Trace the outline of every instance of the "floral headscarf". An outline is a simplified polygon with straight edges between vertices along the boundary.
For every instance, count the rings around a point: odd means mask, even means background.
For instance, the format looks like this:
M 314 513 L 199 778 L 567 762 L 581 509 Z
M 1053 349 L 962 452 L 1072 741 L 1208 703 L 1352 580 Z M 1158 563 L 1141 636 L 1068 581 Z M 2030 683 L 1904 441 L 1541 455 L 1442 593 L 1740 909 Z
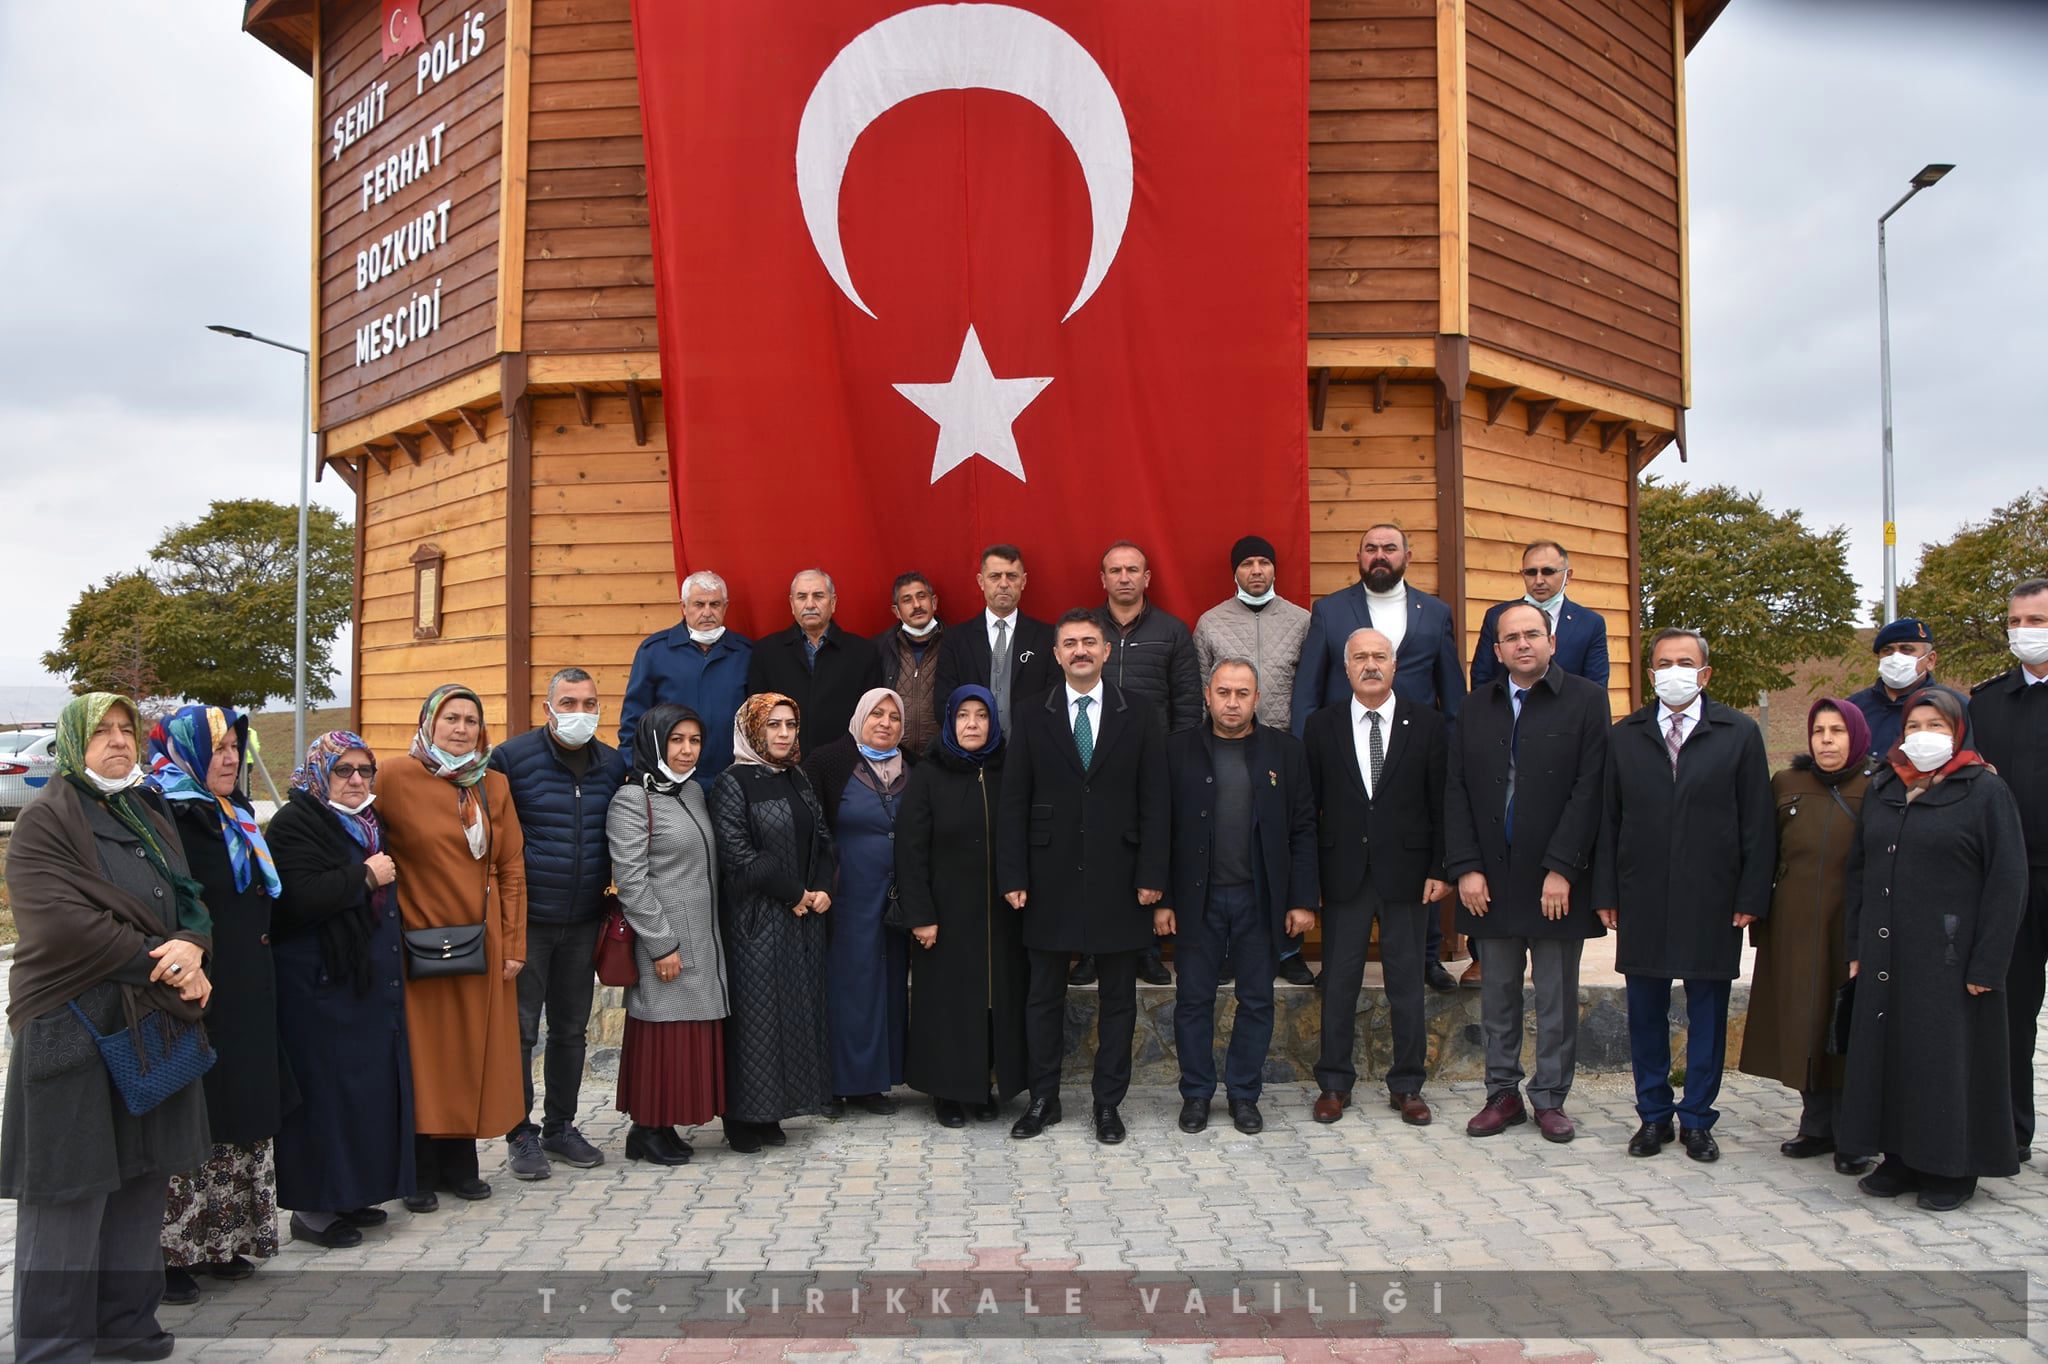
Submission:
M 431 694 L 422 707 L 419 726 L 408 753 L 435 775 L 458 787 L 458 807 L 473 859 L 482 860 L 487 847 L 484 802 L 472 789 L 485 778 L 490 747 L 487 725 L 482 724 L 483 704 L 475 691 L 459 684 L 445 684 Z M 467 755 L 450 759 L 432 745 L 433 725 L 440 711 L 450 700 L 467 699 L 477 707 L 480 722 L 477 746 Z
M 304 764 L 291 777 L 292 788 L 308 792 L 329 809 L 342 823 L 351 836 L 369 854 L 376 854 L 382 849 L 381 826 L 373 809 L 367 807 L 353 815 L 334 808 L 329 802 L 331 797 L 331 768 L 341 756 L 354 750 L 369 754 L 374 764 L 374 754 L 360 735 L 347 731 L 332 731 L 318 737 L 309 745 Z
M 211 917 L 201 898 L 203 888 L 195 881 L 173 869 L 158 832 L 144 814 L 134 787 L 107 793 L 89 779 L 85 753 L 90 738 L 109 710 L 118 705 L 125 708 L 134 722 L 139 741 L 142 733 L 140 708 L 128 697 L 99 691 L 78 696 L 60 711 L 54 745 L 56 770 L 88 799 L 104 804 L 124 826 L 136 834 L 147 860 L 175 889 L 177 926 L 184 931 L 211 936 Z
M 224 742 L 232 742 L 243 765 L 247 765 L 248 717 L 232 709 L 206 706 L 188 706 L 157 722 L 148 737 L 149 784 L 169 801 L 193 803 L 212 815 L 226 845 L 237 891 L 247 891 L 256 871 L 261 871 L 265 894 L 275 899 L 281 891 L 273 858 L 252 810 L 212 791 L 205 783 L 214 755 Z
M 776 706 L 788 706 L 801 718 L 801 710 L 792 698 L 778 693 L 764 692 L 748 698 L 740 706 L 735 716 L 733 737 L 734 765 L 759 765 L 775 770 L 786 770 L 798 766 L 801 754 L 801 743 L 795 744 L 786 759 L 778 762 L 766 758 L 766 721 Z

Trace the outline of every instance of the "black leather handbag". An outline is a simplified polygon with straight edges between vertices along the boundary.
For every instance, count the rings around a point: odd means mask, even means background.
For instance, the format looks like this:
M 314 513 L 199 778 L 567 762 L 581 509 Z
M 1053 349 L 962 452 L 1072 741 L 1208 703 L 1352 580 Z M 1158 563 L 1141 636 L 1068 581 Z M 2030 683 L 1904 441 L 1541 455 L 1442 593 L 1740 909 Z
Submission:
M 482 974 L 486 971 L 485 944 L 485 924 L 472 924 L 403 930 L 408 976 L 415 980 Z
M 1852 1025 L 1857 977 L 1849 977 L 1834 995 L 1825 1045 L 1825 1054 L 1835 1056 L 1844 1056 L 1848 1054 Z

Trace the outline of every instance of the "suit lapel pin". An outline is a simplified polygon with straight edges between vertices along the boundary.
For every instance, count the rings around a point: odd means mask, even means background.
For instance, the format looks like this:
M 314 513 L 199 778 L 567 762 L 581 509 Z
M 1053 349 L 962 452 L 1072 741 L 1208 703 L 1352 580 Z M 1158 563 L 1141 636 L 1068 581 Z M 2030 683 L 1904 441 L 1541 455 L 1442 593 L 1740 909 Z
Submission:
M 1034 655 L 1034 651 L 1030 650 L 1025 650 L 1018 655 L 1018 661 L 1021 663 L 1028 663 Z

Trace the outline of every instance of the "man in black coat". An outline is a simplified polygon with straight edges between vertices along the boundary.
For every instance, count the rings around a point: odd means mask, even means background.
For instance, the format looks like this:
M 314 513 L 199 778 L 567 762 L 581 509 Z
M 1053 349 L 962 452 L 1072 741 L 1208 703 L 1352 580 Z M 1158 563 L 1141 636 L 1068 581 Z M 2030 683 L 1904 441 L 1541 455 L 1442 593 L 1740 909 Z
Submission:
M 1213 1040 L 1217 990 L 1223 961 L 1236 962 L 1236 1017 L 1223 1077 L 1232 1120 L 1238 1131 L 1255 1136 L 1264 1126 L 1257 1105 L 1274 1022 L 1274 960 L 1281 941 L 1312 926 L 1318 901 L 1315 806 L 1302 743 L 1286 731 L 1256 724 L 1259 687 L 1257 668 L 1248 658 L 1224 657 L 1213 666 L 1206 691 L 1209 723 L 1169 736 L 1166 747 L 1171 788 L 1172 862 L 1168 897 L 1154 911 L 1156 934 L 1177 933 L 1176 1047 L 1180 1059 L 1181 1131 L 1195 1133 L 1205 1129 L 1217 1082 Z
M 1001 733 L 1013 734 L 1018 704 L 1036 701 L 1058 681 L 1050 625 L 1021 613 L 1020 602 L 1028 581 L 1022 551 L 1013 545 L 997 544 L 982 550 L 976 581 L 985 600 L 985 610 L 977 617 L 956 622 L 946 631 L 940 647 L 935 703 L 941 714 L 953 691 L 963 684 L 986 686 L 996 698 Z
M 1629 1144 L 1630 1155 L 1652 1156 L 1673 1139 L 1674 1111 L 1687 1155 L 1699 1161 L 1719 1159 L 1712 1128 L 1725 1057 L 1726 1021 L 1731 982 L 1739 974 L 1742 930 L 1769 912 L 1776 857 L 1775 813 L 1762 735 L 1755 721 L 1703 694 L 1711 675 L 1706 641 L 1695 632 L 1665 628 L 1651 640 L 1651 666 L 1657 699 L 1623 719 L 1610 733 L 1602 824 L 1595 865 L 1594 903 L 1605 926 L 1618 929 L 1617 968 L 1625 977 L 1631 1052 L 1641 1126 Z M 1685 985 L 1688 1031 L 1684 1097 L 1674 1105 L 1670 1081 L 1669 989 L 1676 978 Z
M 872 638 L 882 670 L 882 684 L 901 696 L 904 716 L 900 747 L 913 757 L 921 757 L 939 733 L 943 698 L 936 695 L 936 682 L 944 628 L 939 617 L 936 590 L 922 573 L 911 571 L 898 575 L 891 587 L 891 607 L 898 623 Z
M 1996 768 L 2018 804 L 2027 852 L 2028 874 L 2027 908 L 2014 945 L 2005 987 L 2010 1037 L 2008 1057 L 2019 1159 L 2029 1161 L 2036 1127 L 2034 1096 L 2034 1053 L 2048 967 L 2048 577 L 2018 583 L 2009 597 L 2008 638 L 2016 666 L 1974 687 L 1968 706 L 1969 737 L 1980 754 Z
M 1395 693 L 1396 648 L 1379 630 L 1360 628 L 1348 638 L 1344 655 L 1353 696 L 1310 715 L 1304 733 L 1310 779 L 1319 818 L 1323 991 L 1315 1121 L 1333 1124 L 1351 1102 L 1356 1011 L 1373 924 L 1377 921 L 1393 1040 L 1393 1061 L 1388 1071 L 1389 1103 L 1411 1125 L 1427 1125 L 1433 1118 L 1421 1094 L 1426 1054 L 1422 962 L 1427 917 L 1447 890 L 1443 877 L 1447 724 L 1438 711 Z
M 1585 940 L 1605 933 L 1591 906 L 1591 868 L 1601 821 L 1610 716 L 1605 688 L 1558 665 L 1547 611 L 1526 603 L 1511 603 L 1496 616 L 1495 673 L 1469 696 L 1452 743 L 1446 815 L 1446 873 L 1457 881 L 1459 929 L 1471 939 L 1483 972 L 1481 1003 L 1487 1054 L 1487 1102 L 1466 1127 L 1469 1137 L 1493 1136 L 1527 1119 L 1521 1093 L 1525 963 L 1531 965 L 1537 1014 L 1536 1076 L 1528 1094 L 1541 1135 L 1554 1142 L 1571 1141 L 1576 1127 L 1562 1109 L 1574 1079 L 1580 961 Z
M 854 709 L 864 692 L 884 685 L 880 655 L 871 641 L 843 630 L 834 620 L 837 591 L 830 577 L 821 569 L 806 569 L 792 579 L 789 604 L 795 622 L 788 628 L 763 638 L 754 644 L 747 676 L 747 695 L 775 692 L 788 696 L 799 706 L 801 749 L 806 754 L 847 733 Z
M 1137 959 L 1154 932 L 1150 908 L 1163 900 L 1169 868 L 1169 800 L 1164 727 L 1152 707 L 1103 680 L 1107 630 L 1093 611 L 1074 610 L 1061 617 L 1055 631 L 1055 653 L 1065 680 L 1033 705 L 1020 705 L 1006 765 L 997 829 L 997 889 L 1024 918 L 1023 938 L 1030 957 L 1026 1025 L 1031 1081 L 1031 1104 L 1013 1127 L 1013 1137 L 1030 1138 L 1061 1118 L 1059 1098 L 1069 953 L 1094 953 L 1099 965 L 1098 1041 L 1093 1088 L 1097 1140 L 1114 1145 L 1126 1134 L 1117 1110 L 1129 1085 L 1135 1020 Z

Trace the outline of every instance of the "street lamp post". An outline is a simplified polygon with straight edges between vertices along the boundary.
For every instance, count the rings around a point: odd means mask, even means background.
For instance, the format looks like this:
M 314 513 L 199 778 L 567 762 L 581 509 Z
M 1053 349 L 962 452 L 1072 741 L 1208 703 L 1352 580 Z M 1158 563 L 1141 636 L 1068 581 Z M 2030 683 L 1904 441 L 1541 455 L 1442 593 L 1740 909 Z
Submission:
M 302 444 L 297 529 L 296 600 L 294 669 L 294 744 L 291 760 L 295 766 L 306 752 L 306 689 L 308 561 L 308 523 L 310 488 L 311 432 L 310 391 L 311 357 L 308 349 L 278 341 L 238 328 L 213 323 L 207 329 L 227 336 L 254 341 L 298 354 L 303 362 L 301 411 Z
M 1897 544 L 1890 351 L 1888 317 L 1888 289 L 1886 265 L 1886 221 L 1922 190 L 1930 188 L 1955 167 L 1951 164 L 1934 163 L 1926 166 L 1911 179 L 1909 191 L 1878 218 L 1878 250 L 1883 442 L 1882 475 L 1884 530 L 1883 563 L 1883 614 L 1885 623 L 1897 617 Z

